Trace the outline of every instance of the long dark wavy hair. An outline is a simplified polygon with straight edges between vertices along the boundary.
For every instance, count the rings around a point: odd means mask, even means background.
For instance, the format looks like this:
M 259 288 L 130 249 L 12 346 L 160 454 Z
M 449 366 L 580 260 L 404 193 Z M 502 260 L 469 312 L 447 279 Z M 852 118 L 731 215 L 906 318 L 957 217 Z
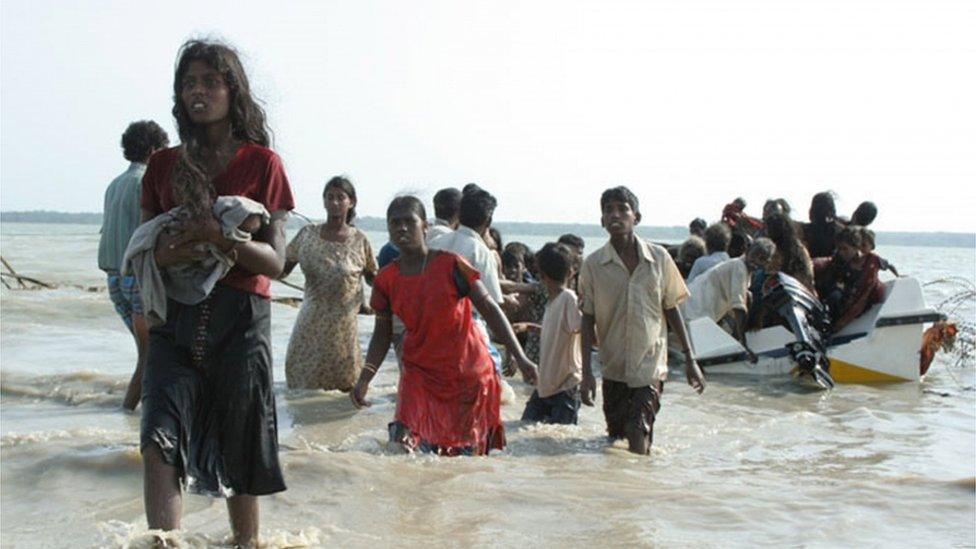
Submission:
M 202 155 L 204 146 L 203 129 L 191 121 L 181 98 L 183 79 L 192 61 L 203 61 L 220 73 L 230 92 L 229 116 L 232 137 L 241 142 L 257 144 L 266 147 L 270 145 L 270 131 L 267 126 L 265 111 L 251 94 L 249 82 L 237 52 L 225 43 L 201 40 L 189 40 L 182 45 L 178 54 L 173 85 L 174 101 L 172 111 L 183 147 L 175 170 L 173 184 L 177 200 L 188 209 L 193 216 L 209 215 L 215 195 L 212 183 L 213 174 L 208 174 L 202 166 Z
M 782 259 L 780 270 L 784 273 L 794 277 L 799 276 L 806 272 L 806 267 L 804 251 L 804 245 L 801 239 L 798 225 L 788 216 L 781 213 L 774 213 L 766 223 L 767 236 L 775 243 L 777 251 Z

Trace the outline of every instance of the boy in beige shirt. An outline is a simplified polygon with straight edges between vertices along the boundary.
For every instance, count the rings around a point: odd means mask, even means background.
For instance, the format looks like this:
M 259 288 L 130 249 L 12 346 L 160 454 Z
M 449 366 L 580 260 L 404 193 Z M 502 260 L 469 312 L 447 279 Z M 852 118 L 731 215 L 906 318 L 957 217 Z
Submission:
M 674 330 L 685 354 L 685 372 L 689 384 L 700 394 L 704 389 L 704 380 L 700 369 L 694 359 L 678 306 L 689 294 L 679 271 L 666 249 L 641 239 L 633 231 L 641 219 L 638 199 L 628 188 L 620 186 L 606 190 L 601 197 L 602 225 L 610 235 L 609 243 L 586 258 L 580 271 L 579 286 L 582 314 L 582 363 L 581 400 L 591 406 L 597 389 L 591 366 L 591 348 L 599 335 L 599 349 L 602 367 L 603 409 L 610 439 L 628 439 L 630 452 L 648 455 L 653 439 L 653 425 L 660 406 L 660 397 L 667 374 L 667 328 Z
M 573 266 L 576 261 L 573 253 L 565 244 L 548 243 L 534 256 L 540 276 L 549 298 L 542 320 L 538 379 L 536 388 L 526 406 L 521 420 L 526 421 L 565 424 L 577 424 L 580 404 L 579 384 L 582 376 L 580 341 L 581 315 L 575 293 L 566 286 L 574 272 Z

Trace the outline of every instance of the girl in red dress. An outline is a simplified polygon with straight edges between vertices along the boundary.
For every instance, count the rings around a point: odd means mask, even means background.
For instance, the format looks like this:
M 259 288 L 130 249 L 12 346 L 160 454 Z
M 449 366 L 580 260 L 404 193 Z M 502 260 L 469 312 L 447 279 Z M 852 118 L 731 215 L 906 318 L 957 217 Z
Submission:
M 459 256 L 450 252 L 430 250 L 426 247 L 426 213 L 422 203 L 415 197 L 403 196 L 393 200 L 386 212 L 390 241 L 399 247 L 401 254 L 397 260 L 380 270 L 374 281 L 371 304 L 376 313 L 375 325 L 364 367 L 350 398 L 357 407 L 370 406 L 365 398 L 369 384 L 390 347 L 392 327 L 391 314 L 397 315 L 406 326 L 402 347 L 402 362 L 395 420 L 390 426 L 391 441 L 403 444 L 407 448 L 447 455 L 482 455 L 505 446 L 504 430 L 500 417 L 500 391 L 499 378 L 481 334 L 472 317 L 472 305 L 480 312 L 491 329 L 511 351 L 525 379 L 533 384 L 538 368 L 526 357 L 502 311 L 488 295 L 478 272 Z

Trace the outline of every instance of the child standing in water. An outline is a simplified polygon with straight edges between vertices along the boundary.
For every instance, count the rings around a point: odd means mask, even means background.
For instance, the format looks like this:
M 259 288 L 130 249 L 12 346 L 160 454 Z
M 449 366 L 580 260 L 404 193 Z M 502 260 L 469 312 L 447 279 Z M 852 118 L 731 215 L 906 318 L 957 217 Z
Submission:
M 538 384 L 523 412 L 522 420 L 564 424 L 577 424 L 580 404 L 579 384 L 582 376 L 582 367 L 579 335 L 582 315 L 579 310 L 576 294 L 566 286 L 573 273 L 573 253 L 564 244 L 548 243 L 535 256 L 541 280 L 549 297 L 542 320 Z
M 370 405 L 365 399 L 369 385 L 391 344 L 392 315 L 399 316 L 405 327 L 402 348 L 402 364 L 394 422 L 389 425 L 391 442 L 402 444 L 408 451 L 417 450 L 445 455 L 482 455 L 505 446 L 504 428 L 500 416 L 500 381 L 481 330 L 477 327 L 471 309 L 473 305 L 514 356 L 526 380 L 534 384 L 538 369 L 526 356 L 496 301 L 491 298 L 480 280 L 481 274 L 461 257 L 451 252 L 427 249 L 425 235 L 427 228 L 426 213 L 422 203 L 414 196 L 402 196 L 392 201 L 386 214 L 390 239 L 401 251 L 400 257 L 380 270 L 374 281 L 371 305 L 376 312 L 375 325 L 364 367 L 350 396 L 356 408 Z
M 601 196 L 602 225 L 610 235 L 610 240 L 604 247 L 587 257 L 582 266 L 579 281 L 582 314 L 582 369 L 581 396 L 583 404 L 592 405 L 597 387 L 591 366 L 591 348 L 599 336 L 603 383 L 603 409 L 610 439 L 628 439 L 630 452 L 649 455 L 653 437 L 653 427 L 667 373 L 667 327 L 675 331 L 685 356 L 685 372 L 689 384 L 700 394 L 705 388 L 703 376 L 692 354 L 691 347 L 678 306 L 689 295 L 680 273 L 665 248 L 640 239 L 633 231 L 641 219 L 638 198 L 624 186 L 607 189 Z

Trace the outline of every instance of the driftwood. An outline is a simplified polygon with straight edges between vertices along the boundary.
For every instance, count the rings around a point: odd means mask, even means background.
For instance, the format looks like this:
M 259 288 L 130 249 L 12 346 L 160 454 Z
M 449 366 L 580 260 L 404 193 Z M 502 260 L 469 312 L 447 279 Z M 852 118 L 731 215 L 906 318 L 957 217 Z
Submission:
M 97 292 L 104 291 L 106 288 L 95 286 L 85 286 L 74 284 L 62 285 L 46 282 L 29 276 L 19 275 L 4 258 L 0 257 L 0 262 L 8 272 L 0 272 L 0 281 L 6 288 L 11 290 L 18 289 L 30 290 L 47 289 L 54 289 L 65 286 L 81 289 L 90 292 Z M 299 307 L 304 298 L 301 297 L 294 297 L 286 296 L 284 297 L 272 297 L 272 301 L 286 305 L 295 307 Z M 275 280 L 280 283 L 290 288 L 304 292 L 304 287 L 299 285 L 281 280 Z M 8 281 L 15 281 L 19 288 L 14 288 Z
M 47 282 L 31 277 L 18 274 L 6 260 L 0 257 L 0 262 L 8 272 L 0 272 L 0 281 L 3 281 L 3 285 L 9 289 L 14 290 L 14 288 L 6 281 L 13 280 L 20 286 L 16 289 L 34 290 L 43 289 L 55 289 L 62 286 L 74 287 L 89 292 L 96 292 L 103 291 L 104 288 L 93 286 L 86 286 L 74 284 L 63 285 Z

